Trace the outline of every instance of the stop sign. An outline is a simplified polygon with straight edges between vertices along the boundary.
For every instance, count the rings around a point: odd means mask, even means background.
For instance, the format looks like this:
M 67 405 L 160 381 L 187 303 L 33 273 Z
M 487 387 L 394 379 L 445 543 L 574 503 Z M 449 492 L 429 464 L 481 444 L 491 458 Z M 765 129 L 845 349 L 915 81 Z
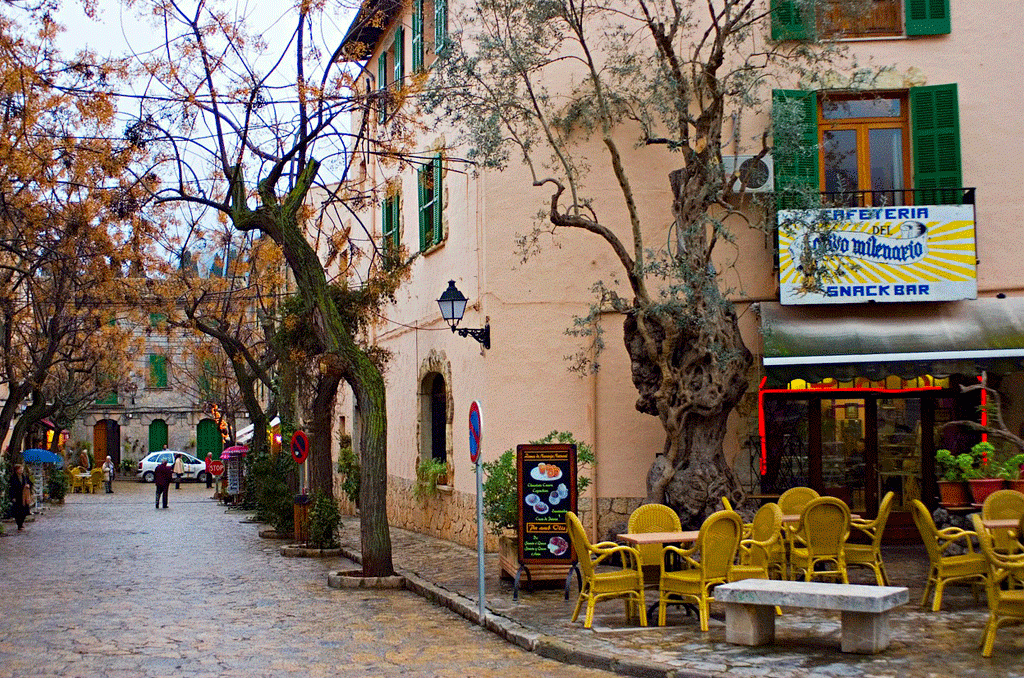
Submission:
M 210 460 L 207 464 L 207 469 L 210 474 L 216 476 L 222 475 L 224 471 L 225 467 L 224 463 L 219 460 Z

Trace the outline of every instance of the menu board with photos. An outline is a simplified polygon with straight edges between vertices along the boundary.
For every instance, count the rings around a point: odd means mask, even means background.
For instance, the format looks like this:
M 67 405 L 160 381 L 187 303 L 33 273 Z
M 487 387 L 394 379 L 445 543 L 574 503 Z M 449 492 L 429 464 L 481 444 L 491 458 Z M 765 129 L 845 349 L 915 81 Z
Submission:
M 524 564 L 569 564 L 574 560 L 567 530 L 565 514 L 569 511 L 577 512 L 577 487 L 576 446 L 571 444 L 554 444 L 532 445 L 517 445 L 518 498 L 519 512 L 519 561 Z

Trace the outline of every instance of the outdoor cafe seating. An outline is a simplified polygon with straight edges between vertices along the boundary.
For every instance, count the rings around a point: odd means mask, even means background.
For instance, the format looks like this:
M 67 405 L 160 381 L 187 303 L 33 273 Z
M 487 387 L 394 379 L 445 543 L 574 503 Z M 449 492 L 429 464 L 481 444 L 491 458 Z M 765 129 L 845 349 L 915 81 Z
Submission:
M 929 557 L 930 567 L 921 603 L 924 605 L 930 591 L 934 585 L 933 611 L 938 612 L 941 608 L 943 588 L 950 582 L 967 582 L 975 584 L 986 584 L 988 574 L 988 567 L 984 554 L 975 552 L 972 539 L 977 537 L 975 532 L 953 527 L 938 529 L 928 509 L 920 500 L 914 499 L 911 503 L 913 517 L 920 533 Z M 959 544 L 966 549 L 966 553 L 960 554 L 949 553 L 953 544 Z
M 973 513 L 972 518 L 979 543 L 988 571 L 986 590 L 989 614 L 982 641 L 982 656 L 991 657 L 997 629 L 1002 626 L 1012 622 L 1024 622 L 1024 588 L 1018 585 L 1020 581 L 1024 581 L 1024 553 L 1008 553 L 997 550 L 992 531 L 984 525 L 982 516 Z M 1023 517 L 1018 524 L 1018 533 L 1013 539 L 1020 539 L 1019 529 L 1024 523 Z

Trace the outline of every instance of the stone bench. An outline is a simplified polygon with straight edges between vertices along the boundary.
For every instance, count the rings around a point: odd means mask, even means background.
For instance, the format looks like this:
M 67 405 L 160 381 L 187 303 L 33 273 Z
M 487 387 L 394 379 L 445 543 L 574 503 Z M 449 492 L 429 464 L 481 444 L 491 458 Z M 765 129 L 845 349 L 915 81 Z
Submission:
M 731 643 L 754 646 L 767 644 L 775 641 L 775 606 L 811 608 L 841 612 L 841 648 L 843 652 L 869 654 L 880 652 L 888 647 L 890 640 L 890 610 L 909 602 L 908 588 L 902 587 L 858 585 L 811 582 L 749 579 L 720 585 L 714 589 L 714 600 L 725 604 L 726 618 L 726 640 Z

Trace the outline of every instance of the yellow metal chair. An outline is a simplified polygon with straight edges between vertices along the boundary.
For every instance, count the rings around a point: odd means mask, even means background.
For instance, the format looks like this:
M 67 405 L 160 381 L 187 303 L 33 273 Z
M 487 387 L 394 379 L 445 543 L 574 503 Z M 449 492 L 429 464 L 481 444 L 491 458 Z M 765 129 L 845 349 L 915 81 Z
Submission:
M 914 499 L 911 503 L 912 514 L 928 553 L 930 564 L 930 570 L 920 605 L 925 605 L 930 588 L 934 585 L 935 589 L 932 611 L 940 611 L 942 593 L 946 584 L 954 581 L 980 583 L 988 582 L 988 566 L 984 554 L 974 552 L 972 537 L 976 536 L 975 532 L 950 527 L 938 530 L 927 508 L 920 500 Z M 967 548 L 967 553 L 959 555 L 943 555 L 954 543 L 960 543 Z
M 888 585 L 888 580 L 881 554 L 881 543 L 884 530 L 890 515 L 895 496 L 893 491 L 885 494 L 879 506 L 875 520 L 851 519 L 851 528 L 865 535 L 871 540 L 871 544 L 846 543 L 844 551 L 847 566 L 867 567 L 874 572 L 877 585 L 882 586 Z
M 794 534 L 790 555 L 791 570 L 794 578 L 798 569 L 805 571 L 804 579 L 809 582 L 815 577 L 824 576 L 838 576 L 843 583 L 849 583 L 844 550 L 845 543 L 849 535 L 851 521 L 849 508 L 845 503 L 835 497 L 820 497 L 810 501 L 803 510 L 800 521 Z M 833 569 L 817 570 L 816 565 L 832 563 Z
M 90 477 L 86 481 L 90 488 L 90 493 L 96 493 L 103 485 L 103 471 L 99 468 L 94 468 L 90 473 Z
M 799 486 L 785 490 L 780 496 L 778 503 L 782 515 L 799 515 L 810 501 L 819 497 L 819 493 L 812 488 Z M 793 543 L 793 538 L 798 527 L 798 523 L 783 524 L 784 548 L 787 564 L 789 561 L 789 556 Z
M 71 486 L 72 492 L 84 492 L 86 491 L 83 477 L 81 477 L 82 469 L 76 466 L 71 469 Z
M 669 545 L 664 547 L 659 586 L 659 610 L 658 625 L 665 625 L 666 605 L 676 603 L 680 599 L 695 602 L 698 608 L 701 631 L 708 631 L 709 603 L 713 598 L 710 593 L 712 587 L 728 581 L 730 569 L 733 565 L 742 535 L 743 525 L 739 515 L 731 511 L 719 511 L 708 517 L 701 526 L 697 540 L 691 548 L 685 549 Z M 670 571 L 665 570 L 666 556 L 675 553 L 685 569 Z
M 729 573 L 729 581 L 736 581 L 753 578 L 769 579 L 773 573 L 784 579 L 785 557 L 782 544 L 781 519 L 782 514 L 777 504 L 767 503 L 758 510 L 751 524 L 744 526 L 746 536 L 739 543 L 739 563 L 732 566 Z
M 569 536 L 577 558 L 582 580 L 580 593 L 571 618 L 572 623 L 576 621 L 585 599 L 587 604 L 584 627 L 588 629 L 592 626 L 594 607 L 597 601 L 614 598 L 625 598 L 627 619 L 633 610 L 639 614 L 641 626 L 647 626 L 643 576 L 640 566 L 640 554 L 636 549 L 611 542 L 590 543 L 578 518 L 573 512 L 566 512 L 566 520 Z M 621 556 L 622 568 L 599 573 L 594 569 L 615 554 Z
M 983 503 L 981 515 L 983 519 L 1024 519 L 1024 493 L 1008 489 L 996 491 L 987 497 Z M 1020 551 L 1021 546 L 1017 539 L 1013 537 L 1010 529 L 992 529 L 991 533 L 996 551 L 1004 553 L 1016 553 Z
M 1024 621 L 1024 589 L 1011 586 L 1004 590 L 1001 585 L 1005 581 L 1015 579 L 1024 579 L 1024 554 L 1011 554 L 999 552 L 995 547 L 994 535 L 981 523 L 981 519 L 976 513 L 972 517 L 982 553 L 986 560 L 988 571 L 986 590 L 989 609 L 989 617 L 982 640 L 982 656 L 991 657 L 997 628 L 1013 621 Z
M 671 507 L 660 504 L 645 504 L 640 506 L 632 512 L 628 520 L 627 529 L 629 533 L 672 532 L 682 531 L 681 523 L 678 514 Z M 641 564 L 645 572 L 655 568 L 660 574 L 660 565 L 662 554 L 662 544 L 642 544 L 635 547 L 639 551 Z
M 811 500 L 819 498 L 819 493 L 810 487 L 794 487 L 785 491 L 780 495 L 778 503 L 781 513 L 785 515 L 796 514 L 801 514 L 803 510 Z

